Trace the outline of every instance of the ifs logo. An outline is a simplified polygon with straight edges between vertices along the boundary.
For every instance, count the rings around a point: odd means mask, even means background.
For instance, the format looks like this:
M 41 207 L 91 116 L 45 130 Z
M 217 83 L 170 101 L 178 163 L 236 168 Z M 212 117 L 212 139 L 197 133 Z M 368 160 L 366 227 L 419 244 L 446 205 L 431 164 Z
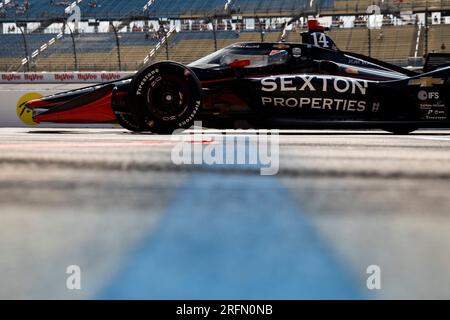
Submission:
M 418 92 L 418 99 L 422 101 L 431 100 L 439 100 L 439 92 L 428 92 L 426 91 L 422 90 Z

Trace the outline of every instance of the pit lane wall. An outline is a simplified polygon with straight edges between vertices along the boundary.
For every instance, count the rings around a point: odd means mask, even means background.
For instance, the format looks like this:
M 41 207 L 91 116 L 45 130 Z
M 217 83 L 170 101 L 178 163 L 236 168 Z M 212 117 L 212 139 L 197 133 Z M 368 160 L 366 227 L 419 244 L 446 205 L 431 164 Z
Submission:
M 26 94 L 33 93 L 38 93 L 44 95 L 49 95 L 75 89 L 94 84 L 118 80 L 124 77 L 130 76 L 134 72 L 44 72 L 40 73 L 0 73 L 0 127 L 27 127 L 16 117 L 16 106 L 19 99 Z M 112 127 L 109 125 L 67 125 L 43 124 L 38 127 Z
M 0 73 L 0 83 L 65 83 L 101 83 L 118 80 L 124 77 L 134 74 L 134 72 L 110 72 L 105 71 L 101 72 L 53 72 L 21 73 Z

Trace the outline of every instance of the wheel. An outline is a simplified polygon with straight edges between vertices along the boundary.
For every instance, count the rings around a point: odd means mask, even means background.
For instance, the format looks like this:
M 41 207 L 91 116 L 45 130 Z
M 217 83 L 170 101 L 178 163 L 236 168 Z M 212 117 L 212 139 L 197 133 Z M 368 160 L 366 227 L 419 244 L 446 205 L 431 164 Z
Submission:
M 150 128 L 146 125 L 139 124 L 135 121 L 134 117 L 130 114 L 116 114 L 116 117 L 119 125 L 124 128 L 131 131 L 137 132 L 141 132 L 150 131 Z
M 385 131 L 398 135 L 406 135 L 418 129 L 417 127 L 409 126 L 399 126 L 397 127 L 391 126 L 387 127 L 383 127 L 382 129 Z
M 196 115 L 202 104 L 202 90 L 200 82 L 194 73 L 187 67 L 174 62 L 165 61 L 153 64 L 137 73 L 133 79 L 131 86 L 131 95 L 132 99 L 131 108 L 134 121 L 138 128 L 161 134 L 171 133 L 175 130 L 181 128 L 189 128 L 193 123 Z

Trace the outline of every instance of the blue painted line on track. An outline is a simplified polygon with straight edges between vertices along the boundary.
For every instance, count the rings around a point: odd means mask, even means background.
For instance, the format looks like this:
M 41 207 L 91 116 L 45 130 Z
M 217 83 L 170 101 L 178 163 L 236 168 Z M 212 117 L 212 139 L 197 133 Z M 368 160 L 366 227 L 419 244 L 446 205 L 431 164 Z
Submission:
M 275 177 L 248 176 L 216 173 L 195 174 L 176 194 L 158 228 L 149 235 L 125 263 L 121 271 L 97 297 L 101 299 L 330 299 L 355 299 L 362 297 L 349 273 L 309 223 L 307 215 L 301 212 L 295 202 Z

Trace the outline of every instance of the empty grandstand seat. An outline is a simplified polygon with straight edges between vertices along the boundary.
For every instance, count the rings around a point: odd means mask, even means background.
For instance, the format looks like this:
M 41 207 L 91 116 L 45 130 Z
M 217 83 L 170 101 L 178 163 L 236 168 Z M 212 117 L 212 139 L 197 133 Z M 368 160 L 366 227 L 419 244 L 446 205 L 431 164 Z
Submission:
M 429 38 L 428 51 L 431 52 L 442 52 L 440 51 L 450 52 L 450 25 L 446 24 L 439 24 L 437 25 L 432 25 L 429 30 Z
M 170 1 L 162 0 L 157 0 L 149 7 L 149 13 L 150 17 L 158 18 L 159 17 L 182 17 L 187 15 L 190 16 L 196 16 L 200 17 L 209 15 L 213 14 L 217 12 L 223 12 L 226 0 L 211 0 L 207 1 L 203 0 L 174 0 Z
M 65 9 L 72 3 L 72 1 L 64 0 L 55 0 L 51 5 L 49 0 L 29 0 L 28 2 L 29 4 L 28 9 L 25 9 L 23 1 L 11 1 L 10 4 L 5 6 L 6 10 L 6 14 L 0 19 L 3 20 L 12 21 L 19 20 L 40 21 L 48 19 L 57 18 L 64 16 Z
M 187 64 L 215 51 L 213 34 L 211 31 L 207 32 L 179 32 L 169 39 L 169 59 L 177 61 L 181 63 Z M 244 31 L 237 33 L 234 31 L 219 31 L 216 33 L 218 50 L 222 48 L 237 42 L 259 42 L 261 39 L 261 34 L 257 31 Z M 280 33 L 279 31 L 275 32 L 266 31 L 265 36 L 264 35 L 265 41 L 271 41 L 276 42 Z M 161 48 L 157 53 L 153 60 L 154 61 L 167 60 L 165 48 Z
M 26 57 L 25 46 L 22 34 L 5 34 L 1 35 L 0 48 L 0 70 L 5 71 L 16 71 L 20 66 L 22 59 Z M 41 45 L 49 41 L 49 40 L 55 36 L 51 34 L 30 34 L 26 36 L 26 41 L 27 45 L 28 55 L 31 56 L 33 52 L 41 47 Z
M 143 16 L 144 11 L 144 7 L 150 0 L 135 0 L 131 1 L 127 0 L 85 0 L 79 3 L 81 11 L 82 16 L 85 18 L 112 19 L 124 19 L 131 16 Z
M 82 71 L 107 70 L 118 70 L 118 55 L 116 41 L 114 33 L 99 33 L 97 34 L 79 34 L 75 39 L 78 67 Z M 119 33 L 120 50 L 122 70 L 136 70 L 142 66 L 144 59 L 150 51 L 156 44 L 158 40 L 147 39 L 143 33 Z M 54 45 L 40 55 L 37 64 L 37 70 L 46 70 L 57 71 L 74 70 L 75 65 L 72 40 L 70 36 L 65 36 Z

